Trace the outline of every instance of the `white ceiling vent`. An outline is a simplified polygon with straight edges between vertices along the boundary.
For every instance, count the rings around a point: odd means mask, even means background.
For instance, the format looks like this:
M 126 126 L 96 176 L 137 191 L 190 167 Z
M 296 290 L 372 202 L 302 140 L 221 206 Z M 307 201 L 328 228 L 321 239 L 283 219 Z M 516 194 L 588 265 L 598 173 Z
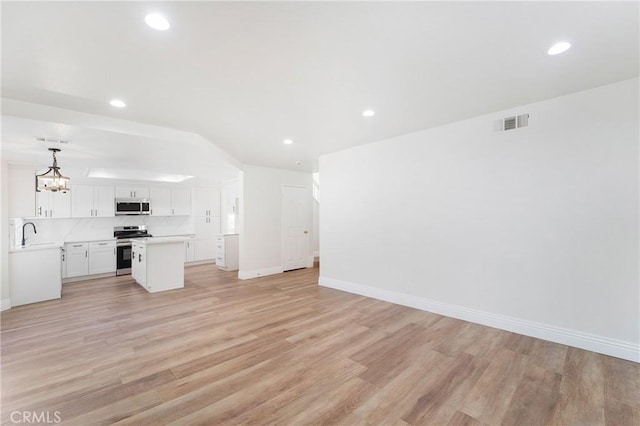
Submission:
M 65 140 L 53 138 L 45 138 L 39 137 L 35 139 L 37 140 L 35 141 L 47 143 L 63 144 L 67 144 L 70 142 L 67 140 Z
M 498 131 L 506 131 L 528 126 L 529 114 L 522 114 L 520 115 L 507 117 L 501 120 L 498 120 L 499 126 L 496 126 Z

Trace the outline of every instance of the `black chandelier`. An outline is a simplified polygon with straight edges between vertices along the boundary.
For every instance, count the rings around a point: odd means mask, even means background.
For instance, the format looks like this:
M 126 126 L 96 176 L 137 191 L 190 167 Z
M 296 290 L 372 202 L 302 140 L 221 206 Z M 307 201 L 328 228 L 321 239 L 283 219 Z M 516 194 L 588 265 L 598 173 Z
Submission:
M 65 193 L 70 190 L 70 179 L 62 175 L 57 164 L 56 153 L 61 151 L 57 148 L 49 148 L 49 151 L 52 151 L 53 159 L 53 165 L 49 167 L 48 171 L 42 174 L 36 176 L 36 192 L 48 191 L 55 192 L 59 191 Z

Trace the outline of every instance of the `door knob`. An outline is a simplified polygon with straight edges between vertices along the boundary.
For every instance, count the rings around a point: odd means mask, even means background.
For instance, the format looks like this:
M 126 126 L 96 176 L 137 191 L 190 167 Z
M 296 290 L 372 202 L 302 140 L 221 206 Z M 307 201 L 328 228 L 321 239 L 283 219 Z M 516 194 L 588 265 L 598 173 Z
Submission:
M 308 234 L 308 231 L 306 230 L 305 229 L 304 234 Z

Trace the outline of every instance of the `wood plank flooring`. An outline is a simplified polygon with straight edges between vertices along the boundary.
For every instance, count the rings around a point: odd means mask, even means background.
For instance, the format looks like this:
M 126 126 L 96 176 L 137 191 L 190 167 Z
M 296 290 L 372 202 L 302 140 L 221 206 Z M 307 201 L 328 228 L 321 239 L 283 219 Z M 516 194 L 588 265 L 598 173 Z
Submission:
M 62 299 L 15 308 L 1 314 L 2 424 L 11 424 L 26 412 L 53 417 L 56 411 L 63 424 L 176 425 L 261 424 L 278 425 L 326 424 L 347 425 L 547 425 L 640 425 L 640 365 L 638 364 L 317 286 L 317 267 L 243 282 L 210 264 L 186 267 L 186 288 L 152 295 L 140 288 L 127 276 L 64 284 Z

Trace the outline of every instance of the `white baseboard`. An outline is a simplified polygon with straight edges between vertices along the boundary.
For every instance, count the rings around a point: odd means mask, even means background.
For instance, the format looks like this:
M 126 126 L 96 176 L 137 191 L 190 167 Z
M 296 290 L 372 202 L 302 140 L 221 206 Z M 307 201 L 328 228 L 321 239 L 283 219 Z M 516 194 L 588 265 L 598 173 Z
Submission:
M 415 296 L 338 280 L 327 277 L 319 276 L 319 285 L 369 297 L 442 315 L 545 340 L 620 358 L 640 363 L 640 346 L 631 342 L 623 341 L 563 328 L 493 313 L 435 301 Z
M 0 300 L 0 311 L 4 311 L 10 309 L 11 309 L 11 300 L 9 299 L 4 299 Z
M 68 278 L 63 278 L 62 280 L 62 284 L 70 283 L 80 281 L 96 279 L 116 276 L 116 272 L 110 272 L 108 273 L 95 274 L 91 275 L 83 276 Z
M 266 268 L 260 269 L 247 271 L 241 270 L 238 273 L 238 279 L 243 280 L 255 278 L 282 273 L 283 271 L 282 266 L 277 266 L 275 267 Z

